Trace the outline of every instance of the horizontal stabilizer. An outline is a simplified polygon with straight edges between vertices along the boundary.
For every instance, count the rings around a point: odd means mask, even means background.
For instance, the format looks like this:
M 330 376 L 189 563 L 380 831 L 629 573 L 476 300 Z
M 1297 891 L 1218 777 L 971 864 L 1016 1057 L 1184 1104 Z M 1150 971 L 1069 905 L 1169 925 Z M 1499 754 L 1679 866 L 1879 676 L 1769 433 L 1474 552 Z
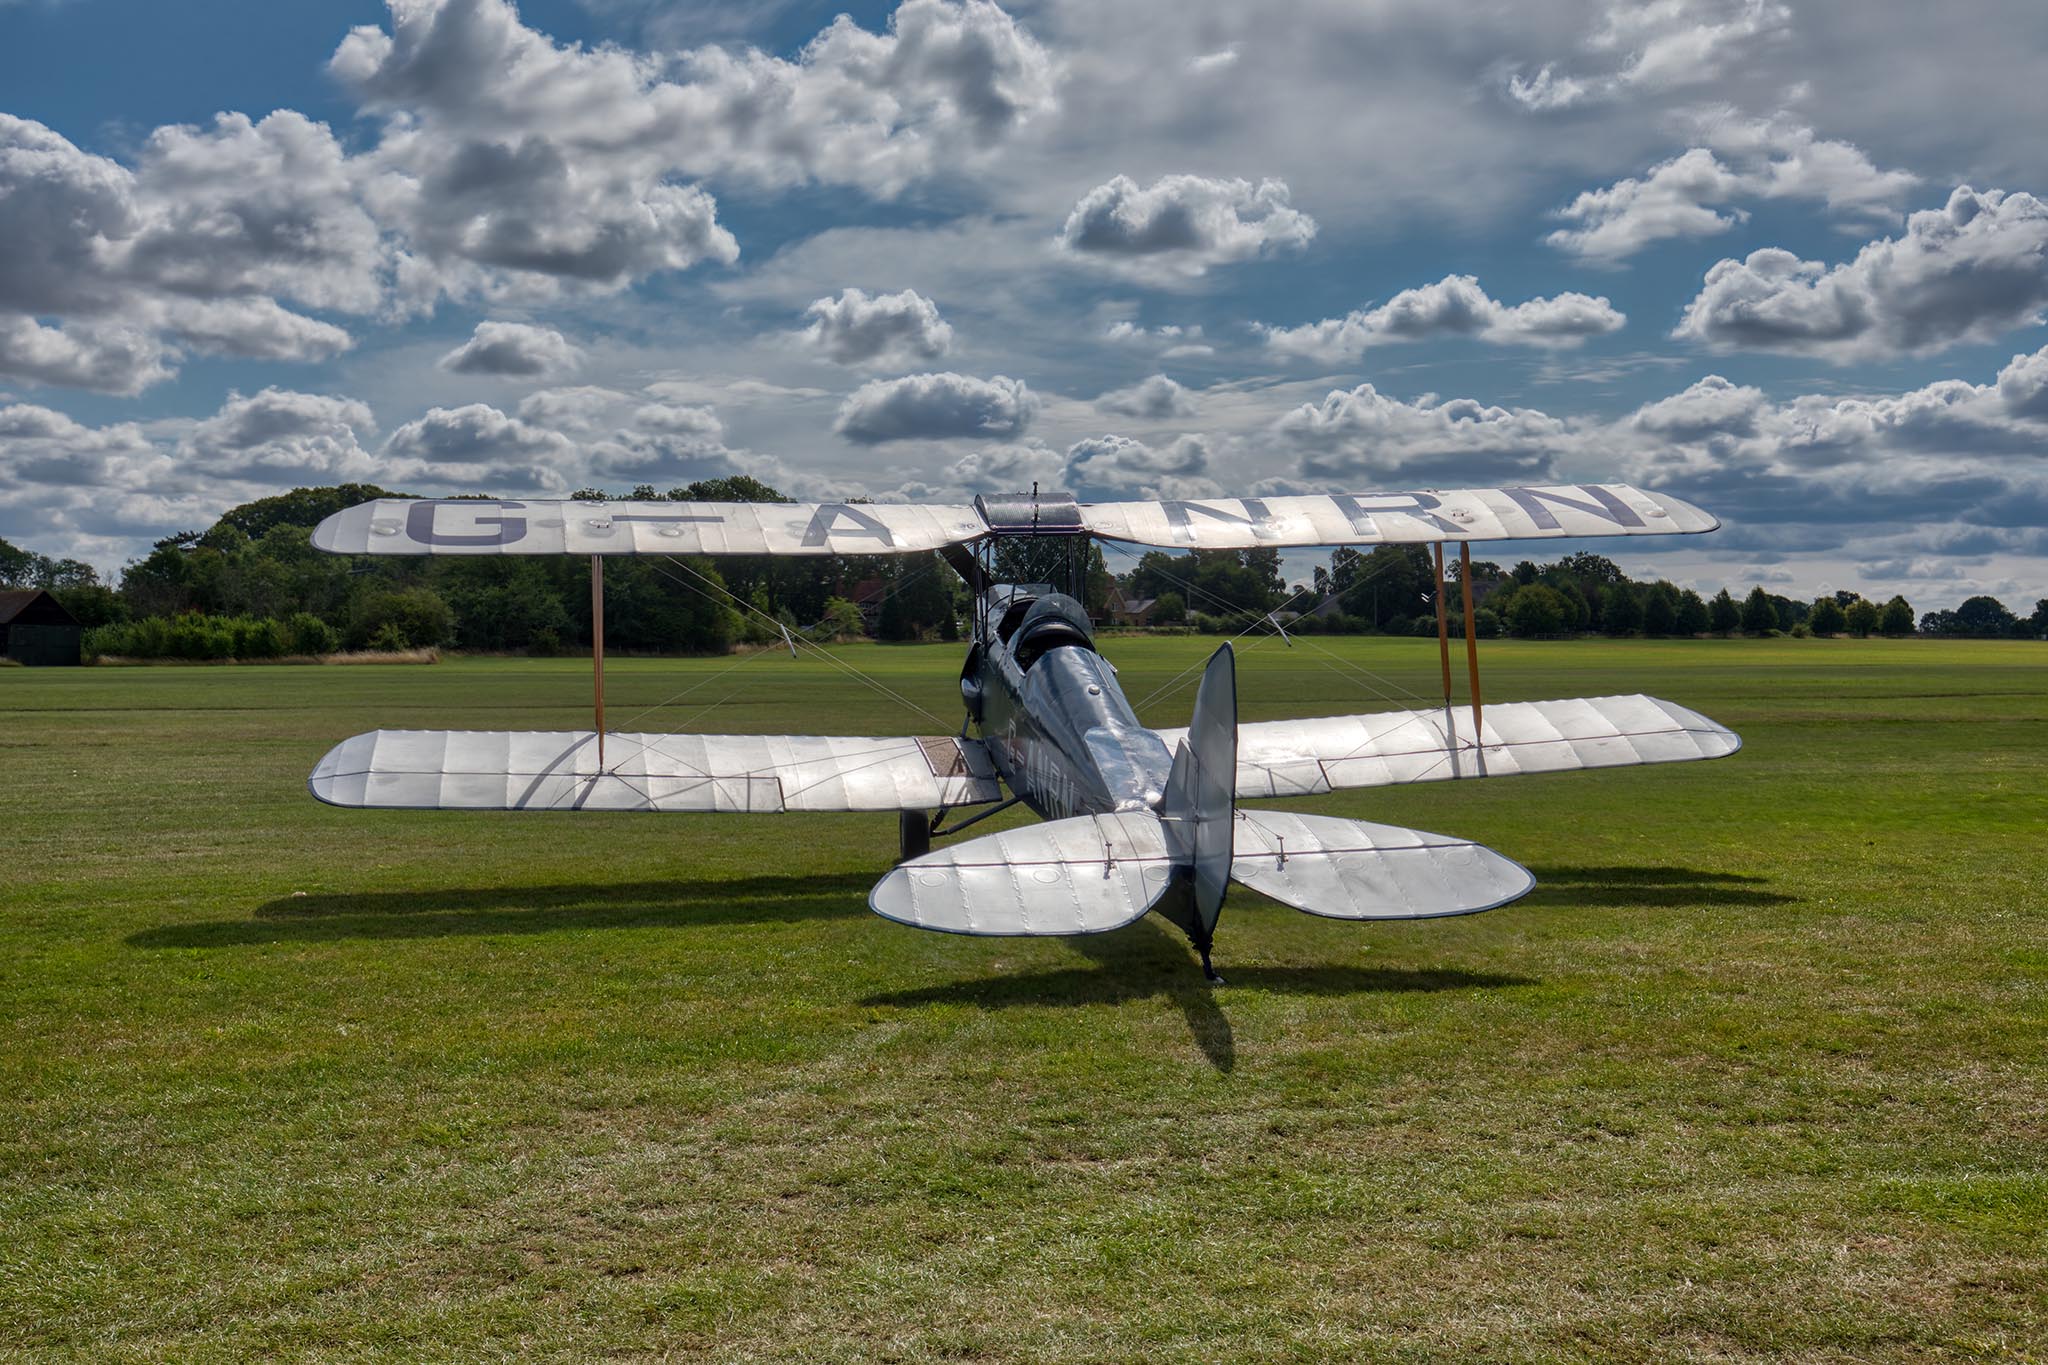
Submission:
M 904 862 L 882 879 L 869 896 L 878 915 L 917 927 L 973 935 L 1070 935 L 1110 931 L 1133 922 L 1161 900 L 1174 878 L 1166 824 L 1148 811 L 1071 818 L 975 838 Z M 1327 917 L 1358 920 L 1420 918 L 1478 912 L 1513 901 L 1533 888 L 1533 877 L 1518 864 L 1469 841 L 1389 826 L 1322 816 L 1239 810 L 1233 823 L 1232 879 L 1290 906 Z
M 586 810 L 747 813 L 920 810 L 996 801 L 1002 793 L 991 761 L 981 741 L 951 737 L 915 738 L 607 733 L 602 772 L 594 732 L 379 731 L 344 740 L 322 759 L 308 781 L 313 796 L 331 805 L 361 808 L 497 810 Z
M 916 927 L 972 935 L 1071 935 L 1108 931 L 1135 922 L 1167 891 L 1171 866 L 1161 822 L 1148 811 L 1075 817 L 983 836 L 940 849 L 899 865 L 872 889 L 868 903 L 881 916 Z
M 1474 913 L 1498 907 L 1526 895 L 1536 883 L 1520 864 L 1475 843 L 1398 827 L 1316 815 L 1259 810 L 1239 812 L 1232 875 L 1236 881 L 1287 905 L 1320 916 L 1352 920 L 1410 919 Z
M 1687 708 L 1649 696 L 1636 695 L 1487 705 L 1483 709 L 1484 734 L 1475 742 L 1472 709 L 1459 707 L 1244 724 L 1239 727 L 1237 793 L 1240 799 L 1322 794 L 1332 790 L 1717 758 L 1737 752 L 1742 742 L 1732 731 Z M 1185 731 L 1161 730 L 1160 737 L 1172 748 Z

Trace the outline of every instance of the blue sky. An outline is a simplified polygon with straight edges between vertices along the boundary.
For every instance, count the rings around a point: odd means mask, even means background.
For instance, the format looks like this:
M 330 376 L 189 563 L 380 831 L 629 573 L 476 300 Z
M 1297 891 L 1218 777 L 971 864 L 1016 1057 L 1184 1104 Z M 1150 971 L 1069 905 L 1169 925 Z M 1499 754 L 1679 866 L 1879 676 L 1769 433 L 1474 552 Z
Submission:
M 1510 7 L 1432 3 L 909 0 L 900 6 L 608 0 L 142 4 L 132 0 L 0 0 L 0 537 L 112 568 L 164 533 L 209 524 L 226 506 L 290 486 L 360 478 L 408 491 L 542 494 L 748 471 L 792 492 L 941 500 L 1038 481 L 1096 498 L 1397 489 L 1602 477 L 1669 489 L 1722 515 L 1720 534 L 1621 553 L 1630 571 L 1709 586 L 1758 582 L 1797 596 L 1847 586 L 1936 608 L 1987 590 L 2024 609 L 2048 587 L 2048 170 L 2042 164 L 2048 14 L 2036 4 L 1982 3 L 1966 25 L 1919 6 L 1798 0 L 1530 1 Z

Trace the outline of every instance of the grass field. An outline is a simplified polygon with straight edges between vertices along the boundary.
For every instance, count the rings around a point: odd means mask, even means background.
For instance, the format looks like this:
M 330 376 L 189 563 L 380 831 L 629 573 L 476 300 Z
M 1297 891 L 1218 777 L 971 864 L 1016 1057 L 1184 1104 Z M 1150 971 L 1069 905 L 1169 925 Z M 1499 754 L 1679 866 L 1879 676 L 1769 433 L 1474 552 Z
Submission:
M 894 817 L 477 816 L 339 812 L 313 803 L 302 780 L 331 742 L 376 725 L 505 728 L 583 725 L 584 662 L 460 660 L 433 667 L 6 670 L 0 698 L 0 1354 L 106 1358 L 628 1356 L 800 1361 L 1889 1360 L 2048 1358 L 2048 645 L 1783 640 L 1489 645 L 1490 699 L 1647 691 L 1696 707 L 1745 735 L 1746 751 L 1724 763 L 1358 792 L 1293 805 L 1474 837 L 1533 867 L 1542 885 L 1519 905 L 1462 920 L 1362 926 L 1315 920 L 1235 892 L 1217 938 L 1227 988 L 1208 990 L 1179 934 L 1155 921 L 1086 941 L 975 940 L 913 932 L 867 914 L 863 895 L 894 855 Z M 765 653 L 742 661 L 613 661 L 609 716 L 617 728 L 900 733 L 934 728 L 824 664 Z M 1357 666 L 1421 693 L 1435 686 L 1433 641 L 1320 640 L 1241 656 L 1245 720 L 1386 708 Z M 956 649 L 854 647 L 838 652 L 954 724 Z M 1198 661 L 1209 641 L 1110 641 L 1134 700 Z M 1193 674 L 1145 716 L 1184 724 Z

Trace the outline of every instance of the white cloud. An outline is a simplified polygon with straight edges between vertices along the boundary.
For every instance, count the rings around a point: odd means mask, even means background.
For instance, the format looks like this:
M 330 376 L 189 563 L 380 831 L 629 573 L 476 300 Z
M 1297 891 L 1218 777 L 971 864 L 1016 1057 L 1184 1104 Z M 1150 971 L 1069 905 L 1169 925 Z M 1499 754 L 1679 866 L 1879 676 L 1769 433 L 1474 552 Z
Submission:
M 1606 69 L 1577 75 L 1558 71 L 1556 63 L 1547 63 L 1526 81 L 1517 67 L 1509 67 L 1505 89 L 1511 100 L 1532 112 L 1546 113 L 1641 93 L 1669 91 L 1713 82 L 1740 58 L 1752 57 L 1760 44 L 1783 38 L 1793 16 L 1790 8 L 1777 0 L 1653 0 L 1649 3 L 1613 3 L 1607 7 L 1601 26 L 1587 36 L 1583 45 L 1592 55 L 1613 57 Z
M 241 115 L 221 114 L 208 132 L 185 126 L 160 128 L 146 141 L 135 170 L 83 151 L 41 124 L 0 113 L 0 345 L 0 374 L 32 382 L 132 394 L 173 375 L 181 356 L 172 340 L 203 351 L 252 358 L 302 360 L 329 358 L 352 344 L 345 329 L 284 307 L 280 298 L 312 306 L 361 311 L 375 303 L 383 257 L 375 227 L 352 202 L 340 150 L 326 127 L 282 110 L 256 124 Z
M 723 425 L 710 407 L 652 403 L 637 407 L 632 415 L 632 426 L 643 432 L 667 436 L 692 437 L 716 442 L 723 436 Z
M 1508 306 L 1488 296 L 1475 277 L 1452 275 L 1430 285 L 1404 290 L 1379 306 L 1292 328 L 1257 325 L 1268 346 L 1276 352 L 1331 361 L 1353 359 L 1372 346 L 1464 336 L 1499 344 L 1551 347 L 1575 347 L 1588 338 L 1618 331 L 1627 319 L 1604 298 L 1569 292 Z
M 340 482 L 373 480 L 383 472 L 358 435 L 376 429 L 371 409 L 359 400 L 282 390 L 272 387 L 249 398 L 232 392 L 217 414 L 200 422 L 179 442 L 179 456 L 185 467 L 217 478 L 274 482 Z
M 956 460 L 945 468 L 945 478 L 948 484 L 971 493 L 1027 491 L 1035 484 L 1048 491 L 1061 487 L 1065 461 L 1061 453 L 1033 439 L 1022 442 L 1006 443 L 982 448 Z
M 1431 395 L 1409 402 L 1389 397 L 1367 382 L 1349 390 L 1333 390 L 1319 403 L 1301 405 L 1274 422 L 1274 433 L 1299 452 L 1298 473 L 1313 486 L 1353 491 L 1387 486 L 1389 480 L 1460 486 L 1501 482 L 1541 482 L 1572 449 L 1573 431 L 1564 421 L 1534 409 L 1507 409 L 1468 399 L 1440 400 Z
M 911 289 L 871 296 L 858 288 L 846 288 L 836 297 L 818 298 L 804 311 L 811 324 L 798 334 L 809 348 L 838 364 L 865 366 L 901 366 L 937 359 L 951 348 L 954 333 L 932 300 Z
M 999 375 L 986 380 L 943 371 L 864 384 L 846 399 L 835 420 L 834 430 L 855 443 L 870 444 L 901 440 L 965 437 L 1015 437 L 1029 424 L 1036 403 L 1023 382 Z
M 1101 411 L 1150 420 L 1192 417 L 1196 409 L 1194 400 L 1186 388 L 1164 374 L 1155 374 L 1128 388 L 1105 392 L 1095 400 L 1095 406 Z
M 1812 354 L 1836 361 L 1929 352 L 1961 342 L 1990 340 L 2011 329 L 2037 324 L 2048 305 L 2048 206 L 2028 194 L 1962 189 L 1955 190 L 1944 208 L 1911 214 L 1903 235 L 1866 244 L 1852 261 L 1830 268 L 1772 247 L 1753 252 L 1742 261 L 1726 259 L 1712 267 L 1673 335 L 1723 349 L 1740 348 Z
M 533 474 L 532 486 L 560 486 L 564 482 L 554 471 L 573 457 L 573 444 L 562 434 L 507 415 L 488 404 L 476 403 L 452 409 L 437 407 L 394 430 L 384 449 L 387 454 L 428 464 L 490 470 L 502 478 L 504 472 L 516 470 Z
M 155 335 L 143 329 L 120 325 L 44 326 L 29 316 L 0 314 L 0 375 L 35 384 L 82 388 L 130 396 L 175 374 L 176 352 L 166 348 Z
M 582 359 L 581 352 L 554 328 L 529 324 L 486 320 L 477 324 L 470 339 L 440 358 L 438 367 L 454 373 L 515 377 L 537 377 L 575 369 Z
M 1896 202 L 1918 179 L 1902 170 L 1879 170 L 1860 149 L 1847 142 L 1819 139 L 1811 129 L 1783 120 L 1748 120 L 1721 114 L 1702 123 L 1705 146 L 1694 147 L 1651 168 L 1642 178 L 1627 177 L 1607 187 L 1581 193 L 1557 215 L 1573 225 L 1550 233 L 1544 240 L 1583 259 L 1613 263 L 1661 239 L 1711 237 L 1746 221 L 1747 211 L 1730 205 L 1737 199 L 1797 199 L 1824 203 L 1832 212 L 1894 220 Z
M 1207 442 L 1198 435 L 1181 435 L 1166 445 L 1154 446 L 1118 435 L 1105 435 L 1076 442 L 1066 453 L 1065 475 L 1069 488 L 1078 491 L 1101 491 L 1153 498 L 1217 496 L 1222 490 L 1207 474 L 1211 460 Z
M 728 177 L 768 187 L 824 181 L 891 196 L 919 179 L 988 154 L 1025 122 L 1053 107 L 1058 72 L 1050 55 L 1013 19 L 989 0 L 906 0 L 892 15 L 886 33 L 868 32 L 843 15 L 807 43 L 792 62 L 753 48 L 704 47 L 657 59 L 613 47 L 564 47 L 526 27 L 505 0 L 409 0 L 393 5 L 392 30 L 356 28 L 332 58 L 331 70 L 372 106 L 419 119 L 451 142 L 505 142 L 544 137 L 583 164 L 600 159 L 609 172 L 647 184 L 664 173 Z
M 1182 174 L 1164 176 L 1147 189 L 1122 174 L 1089 192 L 1075 205 L 1056 241 L 1061 250 L 1157 278 L 1198 277 L 1217 266 L 1305 246 L 1316 234 L 1315 220 L 1290 206 L 1287 185 L 1267 178 L 1255 186 L 1244 180 L 1222 180 Z
M 603 386 L 586 385 L 538 390 L 521 400 L 516 414 L 524 421 L 570 433 L 588 432 L 604 425 L 635 400 L 631 395 Z

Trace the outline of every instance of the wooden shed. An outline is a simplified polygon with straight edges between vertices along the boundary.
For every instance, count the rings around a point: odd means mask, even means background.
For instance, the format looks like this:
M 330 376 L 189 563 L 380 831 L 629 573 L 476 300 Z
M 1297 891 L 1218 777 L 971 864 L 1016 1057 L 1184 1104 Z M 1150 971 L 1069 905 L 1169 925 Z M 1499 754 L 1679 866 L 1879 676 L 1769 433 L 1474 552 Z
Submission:
M 83 627 L 53 595 L 42 589 L 0 590 L 0 655 L 30 666 L 76 666 L 80 664 Z

